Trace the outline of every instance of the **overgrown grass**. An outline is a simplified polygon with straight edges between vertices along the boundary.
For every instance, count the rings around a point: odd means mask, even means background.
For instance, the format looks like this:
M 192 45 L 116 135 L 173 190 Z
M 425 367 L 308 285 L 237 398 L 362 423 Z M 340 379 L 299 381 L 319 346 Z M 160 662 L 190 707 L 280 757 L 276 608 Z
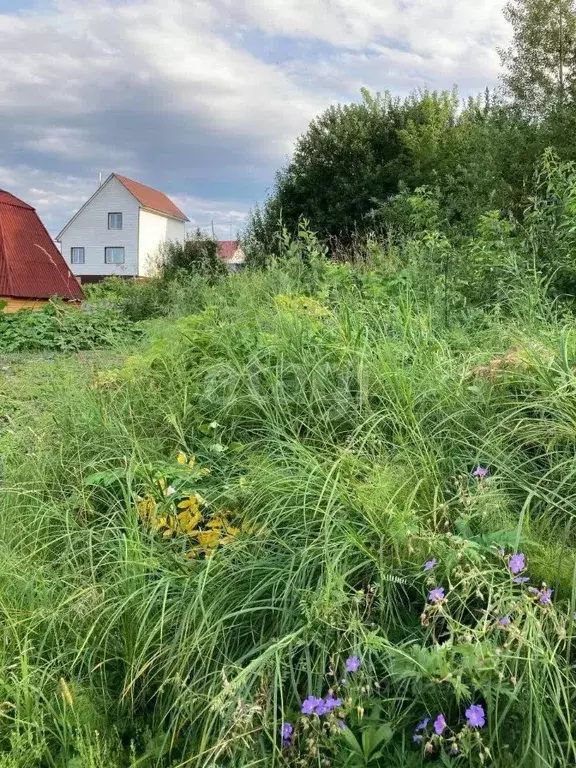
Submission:
M 431 762 L 465 765 L 566 766 L 576 761 L 574 722 L 575 508 L 576 341 L 572 326 L 530 288 L 503 313 L 461 318 L 446 328 L 444 316 L 416 298 L 409 286 L 331 266 L 321 276 L 280 270 L 232 276 L 215 285 L 194 283 L 202 298 L 185 317 L 153 321 L 140 347 L 119 362 L 68 357 L 16 367 L 0 382 L 1 444 L 4 460 L 1 530 L 0 766 L 323 766 L 419 766 Z M 165 537 L 185 501 L 220 533 L 219 546 L 202 546 L 194 525 Z M 325 696 L 330 688 L 343 699 L 337 718 L 301 716 L 300 705 L 308 695 Z M 551 605 L 512 580 L 507 559 L 516 551 L 525 553 L 532 587 L 554 589 Z M 443 713 L 449 727 L 440 738 L 428 728 L 413 742 L 415 724 Z M 486 710 L 485 728 L 466 727 L 464 711 L 472 703 Z M 283 721 L 296 727 L 285 750 L 277 733 Z M 344 661 L 355 655 L 362 661 L 357 673 L 344 674 Z M 432 606 L 427 593 L 443 586 L 446 599 Z M 472 476 L 479 464 L 491 471 L 483 480 Z

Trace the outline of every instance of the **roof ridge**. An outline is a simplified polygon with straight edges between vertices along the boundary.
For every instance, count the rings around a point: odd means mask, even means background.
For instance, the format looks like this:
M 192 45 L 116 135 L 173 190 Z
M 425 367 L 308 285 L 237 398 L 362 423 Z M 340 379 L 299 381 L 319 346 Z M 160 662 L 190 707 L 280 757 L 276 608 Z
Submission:
M 82 289 L 34 208 L 20 200 L 21 204 L 11 204 L 11 200 L 0 200 L 0 295 L 4 296 L 48 299 L 55 295 L 67 299 L 80 300 L 83 296 Z
M 142 207 L 165 216 L 183 221 L 189 221 L 189 218 L 181 211 L 167 194 L 158 189 L 118 173 L 114 172 L 111 175 L 117 179 L 140 204 Z

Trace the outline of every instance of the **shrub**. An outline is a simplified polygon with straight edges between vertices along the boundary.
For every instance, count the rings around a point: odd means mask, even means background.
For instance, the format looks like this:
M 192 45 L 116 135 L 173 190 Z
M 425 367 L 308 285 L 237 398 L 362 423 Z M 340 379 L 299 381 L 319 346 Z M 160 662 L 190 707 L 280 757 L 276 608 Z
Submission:
M 0 314 L 0 350 L 11 352 L 49 350 L 69 352 L 116 345 L 132 340 L 140 335 L 140 331 L 127 319 L 117 311 L 111 308 L 104 308 L 79 310 L 53 301 L 40 311 L 22 310 L 12 314 Z
M 183 244 L 178 242 L 168 242 L 160 250 L 158 258 L 158 268 L 162 277 L 168 280 L 176 278 L 181 274 L 203 276 L 213 280 L 226 274 L 226 268 L 218 256 L 218 242 L 207 237 L 198 230 L 193 234 L 188 236 Z

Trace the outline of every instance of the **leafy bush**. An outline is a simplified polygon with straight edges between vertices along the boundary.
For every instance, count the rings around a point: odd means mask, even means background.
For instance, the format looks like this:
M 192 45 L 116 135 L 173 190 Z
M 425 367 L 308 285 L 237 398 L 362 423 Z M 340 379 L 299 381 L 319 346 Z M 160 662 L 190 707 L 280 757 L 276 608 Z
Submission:
M 131 321 L 137 321 L 163 317 L 173 314 L 188 314 L 194 309 L 200 311 L 205 305 L 207 282 L 202 276 L 180 273 L 174 280 L 157 277 L 141 280 L 128 280 L 112 277 L 86 287 L 88 304 L 96 308 L 112 309 L 123 314 Z
M 160 250 L 158 261 L 158 268 L 162 277 L 168 280 L 176 278 L 181 274 L 190 275 L 200 275 L 212 279 L 226 274 L 226 268 L 218 256 L 218 244 L 216 240 L 208 238 L 198 229 L 194 234 L 188 236 L 183 244 L 178 242 L 168 242 Z
M 103 308 L 83 310 L 57 303 L 51 303 L 40 311 L 22 310 L 12 314 L 0 314 L 0 350 L 10 352 L 49 350 L 69 352 L 116 345 L 138 337 L 140 333 L 134 325 L 116 310 Z

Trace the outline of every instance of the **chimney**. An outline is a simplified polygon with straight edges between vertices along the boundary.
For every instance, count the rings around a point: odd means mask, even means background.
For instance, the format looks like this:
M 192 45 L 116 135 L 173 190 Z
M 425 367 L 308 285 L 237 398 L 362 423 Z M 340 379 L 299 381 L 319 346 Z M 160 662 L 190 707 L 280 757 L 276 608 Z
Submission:
M 102 185 L 102 172 L 100 171 L 98 175 L 98 187 L 99 189 Z

